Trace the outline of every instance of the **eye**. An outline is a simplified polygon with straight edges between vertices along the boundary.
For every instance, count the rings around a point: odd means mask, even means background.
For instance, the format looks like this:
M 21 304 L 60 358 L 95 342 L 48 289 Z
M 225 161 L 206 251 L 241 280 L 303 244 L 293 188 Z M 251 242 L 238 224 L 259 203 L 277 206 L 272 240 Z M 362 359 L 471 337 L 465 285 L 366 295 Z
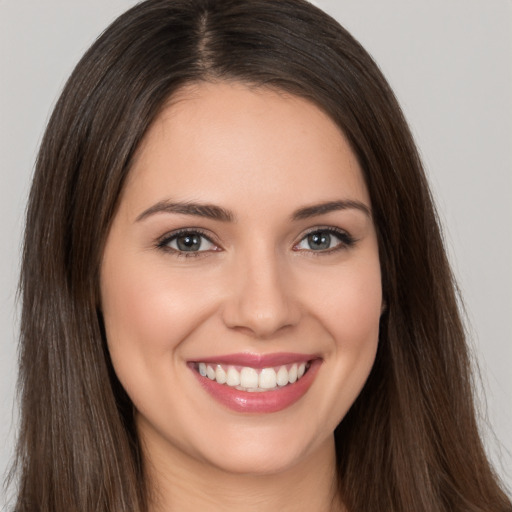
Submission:
M 356 241 L 347 233 L 337 229 L 331 228 L 325 228 L 323 229 L 317 229 L 308 233 L 307 235 L 303 237 L 299 243 L 293 249 L 319 252 L 330 252 L 352 246 Z
M 157 243 L 158 247 L 164 250 L 168 250 L 185 255 L 191 255 L 195 253 L 218 250 L 218 247 L 206 236 L 200 232 L 196 231 L 181 231 L 176 233 L 165 236 L 162 240 Z

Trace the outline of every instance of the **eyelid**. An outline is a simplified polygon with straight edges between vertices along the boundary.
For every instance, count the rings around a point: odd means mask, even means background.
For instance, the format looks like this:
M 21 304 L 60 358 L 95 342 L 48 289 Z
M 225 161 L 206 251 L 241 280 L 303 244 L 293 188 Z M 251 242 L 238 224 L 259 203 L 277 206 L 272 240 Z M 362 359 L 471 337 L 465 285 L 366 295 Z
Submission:
M 347 249 L 353 246 L 357 241 L 348 231 L 334 226 L 316 226 L 303 232 L 297 242 L 294 243 L 293 248 L 298 252 L 302 251 L 317 255 L 325 254 L 335 252 L 342 249 Z M 339 239 L 340 243 L 331 248 L 316 251 L 312 249 L 298 249 L 297 247 L 307 236 L 319 232 L 324 232 L 333 235 Z
M 171 252 L 181 257 L 196 257 L 212 251 L 222 250 L 220 245 L 211 234 L 200 228 L 190 227 L 192 228 L 182 228 L 168 232 L 163 235 L 156 240 L 155 245 L 160 250 Z M 183 251 L 170 247 L 169 244 L 178 237 L 185 235 L 199 235 L 210 243 L 215 246 L 215 249 L 211 249 L 196 251 Z

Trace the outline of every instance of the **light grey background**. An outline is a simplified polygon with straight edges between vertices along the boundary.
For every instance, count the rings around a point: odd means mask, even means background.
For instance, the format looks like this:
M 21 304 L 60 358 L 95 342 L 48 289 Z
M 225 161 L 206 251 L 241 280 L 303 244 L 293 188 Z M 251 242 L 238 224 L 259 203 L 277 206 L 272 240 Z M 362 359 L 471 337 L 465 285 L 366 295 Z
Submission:
M 398 96 L 420 148 L 437 200 L 452 262 L 466 301 L 471 333 L 487 399 L 487 416 L 495 434 L 482 422 L 489 453 L 510 489 L 512 485 L 512 94 L 512 0 L 430 0 L 426 2 L 407 0 L 317 0 L 317 4 L 337 18 L 375 57 Z M 83 52 L 114 17 L 136 3 L 132 0 L 0 0 L 0 334 L 0 476 L 9 464 L 14 439 L 17 317 L 15 298 L 23 215 L 36 150 L 51 109 L 67 77 Z M 0 508 L 5 507 L 5 498 L 0 494 Z

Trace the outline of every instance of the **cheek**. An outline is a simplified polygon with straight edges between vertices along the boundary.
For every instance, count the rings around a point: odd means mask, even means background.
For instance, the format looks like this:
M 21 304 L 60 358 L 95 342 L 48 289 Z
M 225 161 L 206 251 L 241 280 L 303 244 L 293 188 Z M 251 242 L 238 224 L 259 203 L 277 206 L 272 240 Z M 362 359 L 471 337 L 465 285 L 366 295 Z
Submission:
M 130 396 L 142 395 L 151 396 L 154 392 L 154 381 L 157 375 L 166 382 L 169 378 L 168 370 L 173 367 L 179 354 L 181 343 L 201 322 L 201 318 L 206 308 L 200 289 L 187 279 L 186 273 L 176 273 L 170 274 L 164 263 L 147 264 L 143 262 L 147 254 L 133 254 L 111 250 L 106 252 L 102 266 L 101 285 L 102 308 L 109 352 L 116 374 Z
M 202 291 L 196 279 L 186 272 L 170 272 L 165 263 L 146 264 L 124 255 L 107 254 L 103 264 L 101 286 L 103 312 L 108 348 L 115 373 L 141 417 L 152 418 L 156 427 L 162 432 L 174 421 L 176 413 L 181 417 L 194 417 L 188 409 L 193 401 L 188 397 L 184 379 L 183 350 L 187 345 L 184 341 L 201 325 L 211 308 L 212 297 Z M 168 393 L 177 387 L 181 393 Z M 180 429 L 176 425 L 174 433 Z
M 374 362 L 379 338 L 379 329 L 382 304 L 382 297 L 380 273 L 380 266 L 374 265 L 362 272 L 356 272 L 347 278 L 345 293 L 340 292 L 338 298 L 338 306 L 333 308 L 331 316 L 334 320 L 332 324 L 332 333 L 335 339 L 335 349 L 338 355 L 338 366 L 344 376 L 352 376 L 349 387 L 355 395 L 359 394 L 370 372 Z
M 338 306 L 333 312 L 333 316 L 339 320 L 336 324 L 336 329 L 341 333 L 340 344 L 347 346 L 353 345 L 356 350 L 360 344 L 377 342 L 382 303 L 382 295 L 380 279 L 380 271 L 374 269 L 362 276 L 353 276 L 351 284 L 346 286 L 345 293 L 341 291 L 338 297 Z
M 101 291 L 102 307 L 110 345 L 131 343 L 142 345 L 145 351 L 164 351 L 179 343 L 194 326 L 205 308 L 205 303 L 208 299 L 199 285 L 185 272 L 170 272 L 165 263 L 159 262 L 151 265 L 144 261 L 144 254 L 139 258 L 133 255 L 117 256 L 107 254 L 102 268 Z
M 382 294 L 380 265 L 377 257 L 373 257 L 351 265 L 345 269 L 335 269 L 331 275 L 325 274 L 322 280 L 309 296 L 309 303 L 312 310 L 316 311 L 317 316 L 332 336 L 338 350 L 364 350 L 365 344 L 373 345 L 377 342 L 382 305 Z
M 343 272 L 337 269 L 327 282 L 319 283 L 318 292 L 310 296 L 310 306 L 314 309 L 316 318 L 329 334 L 330 342 L 330 352 L 324 363 L 326 371 L 322 389 L 331 389 L 330 393 L 320 393 L 316 403 L 319 411 L 323 411 L 325 416 L 329 419 L 323 427 L 326 431 L 332 432 L 345 415 L 363 388 L 373 366 L 378 345 L 382 298 L 380 266 L 377 257 L 366 261 L 362 259 L 360 264 L 352 265 Z

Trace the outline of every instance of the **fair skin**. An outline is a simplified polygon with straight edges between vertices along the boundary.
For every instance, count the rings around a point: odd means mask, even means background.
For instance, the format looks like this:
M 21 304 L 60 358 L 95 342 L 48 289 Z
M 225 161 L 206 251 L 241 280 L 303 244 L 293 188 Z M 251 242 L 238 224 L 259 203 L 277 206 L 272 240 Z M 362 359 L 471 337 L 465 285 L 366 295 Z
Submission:
M 328 510 L 338 503 L 333 432 L 363 387 L 375 359 L 382 302 L 380 266 L 370 201 L 359 164 L 340 130 L 322 111 L 308 101 L 270 90 L 223 82 L 197 84 L 183 89 L 158 116 L 145 138 L 131 170 L 107 240 L 101 270 L 101 299 L 109 350 L 116 373 L 133 402 L 151 486 L 153 511 L 238 510 L 267 511 Z M 244 380 L 230 387 L 221 376 L 230 370 L 233 375 L 257 375 L 255 385 Z M 284 374 L 287 384 L 275 382 Z

